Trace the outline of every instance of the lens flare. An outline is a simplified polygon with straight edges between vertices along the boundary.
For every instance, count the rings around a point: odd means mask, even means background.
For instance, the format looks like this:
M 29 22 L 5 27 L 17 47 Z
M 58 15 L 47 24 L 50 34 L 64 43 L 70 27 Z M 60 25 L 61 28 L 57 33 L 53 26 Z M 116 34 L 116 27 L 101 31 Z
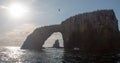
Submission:
M 19 3 L 15 3 L 11 4 L 8 8 L 9 12 L 11 16 L 12 17 L 13 17 L 17 18 L 22 17 L 28 12 L 27 8 L 23 5 Z

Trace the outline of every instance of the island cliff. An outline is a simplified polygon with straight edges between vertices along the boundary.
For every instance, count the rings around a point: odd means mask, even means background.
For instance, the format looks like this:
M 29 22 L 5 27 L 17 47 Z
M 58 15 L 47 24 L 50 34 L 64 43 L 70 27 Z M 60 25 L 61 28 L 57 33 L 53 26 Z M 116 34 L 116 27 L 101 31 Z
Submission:
M 41 50 L 42 46 L 47 38 L 53 33 L 56 32 L 61 32 L 63 36 L 64 46 L 65 51 L 73 50 L 75 48 L 79 48 L 79 50 L 84 52 L 99 53 L 105 53 L 109 52 L 118 51 L 120 47 L 120 43 L 119 34 L 120 33 L 118 27 L 118 20 L 116 18 L 115 14 L 113 10 L 97 10 L 99 11 L 90 12 L 76 15 L 69 18 L 62 22 L 61 24 L 55 25 L 46 26 L 35 29 L 35 31 L 28 36 L 21 48 L 24 49 L 25 49 Z

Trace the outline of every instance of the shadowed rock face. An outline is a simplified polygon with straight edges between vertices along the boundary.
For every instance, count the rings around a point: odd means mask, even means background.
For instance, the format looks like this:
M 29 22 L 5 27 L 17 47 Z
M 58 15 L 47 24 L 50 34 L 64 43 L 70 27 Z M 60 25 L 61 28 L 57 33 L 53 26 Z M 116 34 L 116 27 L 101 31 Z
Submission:
M 54 44 L 53 43 L 53 48 L 60 48 L 59 40 L 56 40 Z
M 28 49 L 41 50 L 42 46 L 47 38 L 53 33 L 56 32 L 61 32 L 63 36 L 64 45 L 64 49 L 67 51 L 68 50 L 73 50 L 74 48 L 78 48 L 82 51 L 84 52 L 101 53 L 110 52 L 114 50 L 118 50 L 119 48 L 120 43 L 119 42 L 119 37 L 118 22 L 113 11 L 114 10 L 99 10 L 101 11 L 96 11 L 88 13 L 79 14 L 71 17 L 61 23 L 62 24 L 57 25 L 45 26 L 46 27 L 37 28 L 33 33 L 28 36 L 22 47 L 24 49 Z
M 65 50 L 73 49 L 75 47 L 80 48 L 80 50 L 87 52 L 108 52 L 118 48 L 119 46 L 118 36 L 119 32 L 118 27 L 118 22 L 113 11 L 114 10 L 101 10 L 103 11 L 98 11 L 94 12 L 81 14 L 71 17 L 65 21 L 61 24 L 63 31 L 62 31 L 64 42 Z
M 46 26 L 35 29 L 33 33 L 29 35 L 24 43 L 21 48 L 23 49 L 27 49 L 40 50 L 42 49 L 42 46 L 47 39 L 47 37 L 48 39 L 50 35 L 55 32 L 60 32 L 61 30 L 60 25 L 53 25 L 49 26 Z

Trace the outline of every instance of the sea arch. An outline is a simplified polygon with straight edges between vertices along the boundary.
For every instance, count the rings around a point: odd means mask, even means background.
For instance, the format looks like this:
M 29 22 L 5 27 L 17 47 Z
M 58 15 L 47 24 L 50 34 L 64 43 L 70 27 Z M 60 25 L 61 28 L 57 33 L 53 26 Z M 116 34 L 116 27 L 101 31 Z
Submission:
M 60 32 L 54 32 L 54 34 L 53 32 L 49 38 L 48 36 L 48 38 L 43 45 L 43 47 L 53 47 L 53 45 L 57 39 L 59 41 L 59 45 L 60 47 L 64 47 L 63 44 L 63 40 L 62 33 Z
M 46 40 L 55 32 L 61 32 L 61 26 L 59 25 L 49 25 L 51 26 L 46 26 L 35 29 L 35 31 L 33 31 L 33 33 L 28 36 L 26 40 L 23 44 L 21 48 L 24 49 L 30 49 L 37 50 L 41 50 L 42 47 Z

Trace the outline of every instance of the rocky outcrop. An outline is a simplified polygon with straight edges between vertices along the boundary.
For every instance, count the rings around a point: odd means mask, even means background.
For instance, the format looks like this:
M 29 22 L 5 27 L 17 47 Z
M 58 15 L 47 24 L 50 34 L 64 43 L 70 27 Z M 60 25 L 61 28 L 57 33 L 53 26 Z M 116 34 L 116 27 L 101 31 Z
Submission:
M 119 33 L 118 26 L 118 22 L 115 15 L 113 10 L 99 10 L 97 11 L 87 13 L 79 14 L 71 17 L 61 23 L 62 24 L 57 25 L 45 26 L 46 27 L 37 28 L 33 33 L 28 36 L 22 47 L 24 49 L 29 49 L 40 50 L 46 39 L 54 32 L 61 32 L 63 36 L 64 43 L 64 47 L 65 51 L 69 50 L 73 50 L 75 48 L 80 48 L 78 49 L 84 52 L 101 53 L 110 52 L 114 50 L 118 50 L 120 47 Z
M 64 41 L 64 46 L 65 50 L 74 49 L 75 47 L 80 48 L 81 51 L 90 52 L 95 52 L 93 53 L 102 52 L 109 52 L 113 50 L 116 50 L 120 45 L 118 37 L 119 32 L 118 27 L 118 22 L 113 11 L 114 10 L 99 10 L 101 11 L 97 11 L 89 13 L 85 13 L 74 16 L 71 17 L 63 22 L 62 23 L 61 25 L 63 30 L 62 32 Z
M 60 40 L 56 40 L 54 44 L 53 43 L 53 48 L 60 48 L 59 41 Z

